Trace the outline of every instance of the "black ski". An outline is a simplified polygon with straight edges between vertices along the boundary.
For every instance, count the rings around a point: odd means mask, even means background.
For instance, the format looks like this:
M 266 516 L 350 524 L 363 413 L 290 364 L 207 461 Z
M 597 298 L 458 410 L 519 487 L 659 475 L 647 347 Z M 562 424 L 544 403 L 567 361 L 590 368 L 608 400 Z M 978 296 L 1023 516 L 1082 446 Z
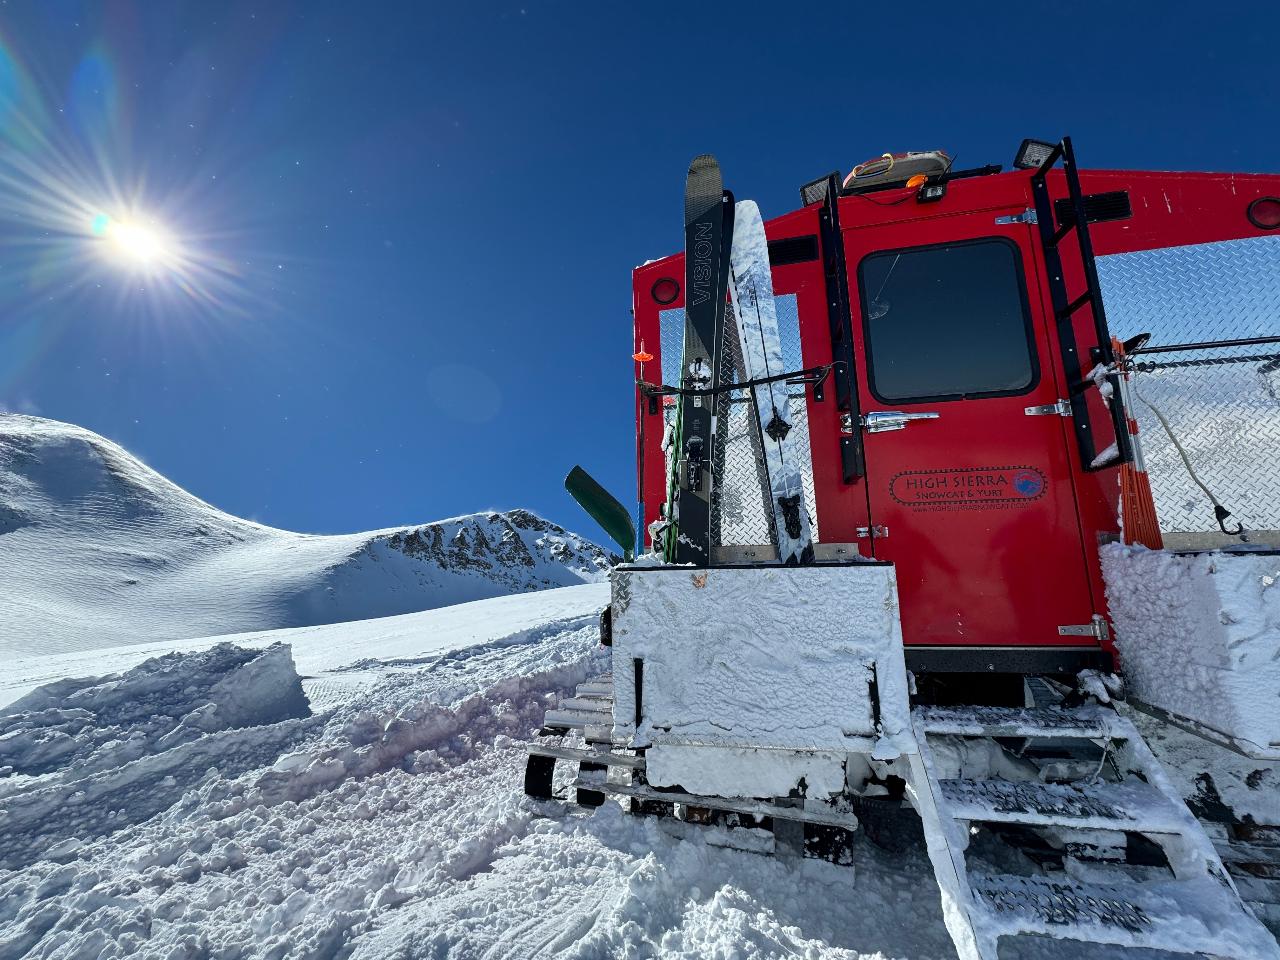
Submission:
M 731 197 L 722 187 L 721 171 L 714 157 L 703 154 L 692 161 L 688 172 L 685 195 L 685 307 L 686 317 L 680 385 L 688 389 L 706 389 L 716 385 L 725 312 L 734 206 Z M 706 566 L 710 561 L 710 507 L 713 485 L 711 466 L 715 397 L 681 395 L 673 454 L 678 464 L 667 516 L 673 521 L 667 531 L 666 558 L 678 563 Z

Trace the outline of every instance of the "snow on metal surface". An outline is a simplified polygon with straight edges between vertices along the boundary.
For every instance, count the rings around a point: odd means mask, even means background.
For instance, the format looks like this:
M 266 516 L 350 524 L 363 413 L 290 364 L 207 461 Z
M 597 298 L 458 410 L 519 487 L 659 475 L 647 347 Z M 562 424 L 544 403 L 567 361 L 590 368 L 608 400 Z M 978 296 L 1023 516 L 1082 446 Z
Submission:
M 812 791 L 840 789 L 844 766 L 825 757 L 868 748 L 878 732 L 907 738 L 893 749 L 910 749 L 911 737 L 893 568 L 861 563 L 843 567 L 686 569 L 680 568 L 620 568 L 613 573 L 615 735 L 655 746 L 649 753 L 649 782 L 661 786 L 679 784 L 691 792 L 730 796 L 785 796 L 802 775 Z M 754 761 L 743 750 L 807 751 L 809 755 Z M 641 725 L 635 726 L 636 660 L 642 661 Z M 873 679 L 879 696 L 882 731 L 876 729 L 871 692 Z
M 1280 587 L 1280 555 L 1208 553 L 1185 556 L 1110 543 L 1101 549 L 1109 604 L 1117 635 L 1116 641 L 1131 692 L 1138 699 L 1229 737 L 1253 755 L 1280 760 Z
M 1256 923 L 1239 923 L 1240 907 L 1224 886 L 1207 877 L 1198 880 L 1109 886 L 1041 877 L 1004 876 L 975 879 L 974 889 L 988 913 L 983 922 L 989 932 L 1001 935 L 1035 933 L 1055 938 L 1071 927 L 1073 940 L 1168 950 L 1182 955 L 1203 954 L 1249 960 L 1279 957 L 1274 940 Z
M 1076 828 L 1117 829 L 1117 821 L 1129 830 L 1175 832 L 1186 826 L 1183 817 L 1157 790 L 1142 782 L 1108 783 L 1104 782 L 1059 784 L 995 779 L 943 779 L 941 786 L 950 815 L 965 820 L 981 820 L 1037 825 L 1069 824 Z

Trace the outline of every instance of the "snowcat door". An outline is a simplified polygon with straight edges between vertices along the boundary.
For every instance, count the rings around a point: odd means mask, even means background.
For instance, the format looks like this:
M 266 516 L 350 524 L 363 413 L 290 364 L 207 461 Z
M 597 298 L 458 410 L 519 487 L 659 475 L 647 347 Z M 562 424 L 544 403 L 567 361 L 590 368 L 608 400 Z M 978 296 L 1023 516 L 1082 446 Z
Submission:
M 1098 648 L 1100 600 L 1092 595 L 1077 504 L 1069 445 L 1074 442 L 1056 345 L 1045 316 L 1051 308 L 1042 294 L 1031 226 L 1011 207 L 844 231 L 851 289 L 871 525 L 866 532 L 876 559 L 893 561 L 897 568 L 905 644 Z

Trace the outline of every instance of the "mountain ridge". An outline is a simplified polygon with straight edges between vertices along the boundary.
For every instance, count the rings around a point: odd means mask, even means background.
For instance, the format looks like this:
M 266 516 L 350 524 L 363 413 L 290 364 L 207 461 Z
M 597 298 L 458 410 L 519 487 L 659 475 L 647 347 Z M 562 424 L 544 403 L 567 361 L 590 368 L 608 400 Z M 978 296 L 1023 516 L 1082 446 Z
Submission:
M 491 511 L 355 534 L 317 535 L 281 530 L 225 513 L 178 486 L 113 442 L 76 425 L 20 414 L 0 414 L 0 652 L 28 655 L 168 639 L 368 619 L 435 608 L 454 603 L 602 579 L 612 558 L 602 548 L 527 510 Z

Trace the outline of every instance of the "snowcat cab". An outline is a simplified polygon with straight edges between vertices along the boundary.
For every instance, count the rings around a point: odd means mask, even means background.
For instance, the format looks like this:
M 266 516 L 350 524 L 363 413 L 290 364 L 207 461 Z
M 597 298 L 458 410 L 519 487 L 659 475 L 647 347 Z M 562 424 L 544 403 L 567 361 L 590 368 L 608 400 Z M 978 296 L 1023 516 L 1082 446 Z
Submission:
M 1245 533 L 1218 495 L 1233 473 L 1189 454 L 1186 431 L 1141 394 L 1166 430 L 1157 460 L 1183 459 L 1200 494 L 1164 480 L 1153 497 L 1138 429 L 1137 370 L 1241 362 L 1263 380 L 1280 367 L 1280 176 L 1079 170 L 1069 141 L 1022 143 L 1013 166 L 954 170 L 942 151 L 889 155 L 801 187 L 801 208 L 769 221 L 753 247 L 754 204 L 733 204 L 710 157 L 696 159 L 688 182 L 713 200 L 686 204 L 687 250 L 634 270 L 640 559 L 615 567 L 604 633 L 613 668 L 549 711 L 525 773 L 528 794 L 596 805 L 615 795 L 636 812 L 771 833 L 777 851 L 843 858 L 856 827 L 885 844 L 922 832 L 941 892 L 944 918 L 962 960 L 995 960 L 999 938 L 1027 934 L 1228 957 L 1280 959 L 1280 949 L 1243 902 L 1215 849 L 1129 718 L 1112 703 L 1121 667 L 1144 703 L 1247 755 L 1280 758 L 1280 712 L 1248 709 L 1280 682 L 1280 628 L 1232 632 L 1241 579 L 1258 582 L 1251 601 L 1279 576 L 1274 553 L 1256 548 L 1280 528 L 1264 518 L 1247 555 L 1204 554 Z M 1226 397 L 1256 437 L 1280 421 L 1274 383 L 1269 408 Z M 998 874 L 966 852 L 988 842 L 1007 845 L 1025 869 Z M 777 473 L 798 461 L 804 502 L 784 517 Z M 582 500 L 610 531 L 632 529 L 620 504 L 602 510 L 594 483 Z M 729 310 L 701 290 L 718 263 L 732 296 Z M 1209 313 L 1236 325 L 1216 340 Z

